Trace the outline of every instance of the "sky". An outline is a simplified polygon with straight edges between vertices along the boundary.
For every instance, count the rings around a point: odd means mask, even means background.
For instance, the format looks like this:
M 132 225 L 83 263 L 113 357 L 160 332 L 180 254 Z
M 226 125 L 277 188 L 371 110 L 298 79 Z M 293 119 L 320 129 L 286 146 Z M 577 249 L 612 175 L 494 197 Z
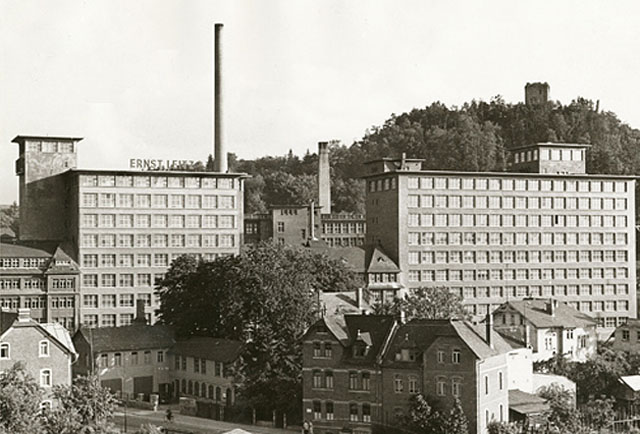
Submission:
M 623 122 L 640 128 L 640 28 L 637 24 L 640 3 L 632 1 L 537 1 L 377 0 L 250 1 L 106 0 L 70 1 L 0 0 L 0 205 L 18 200 L 18 180 L 13 171 L 18 147 L 10 141 L 17 135 L 81 136 L 78 161 L 80 168 L 126 169 L 130 158 L 204 160 L 212 151 L 212 35 L 214 22 L 224 23 L 224 91 L 225 135 L 228 150 L 243 158 L 317 151 L 317 141 L 337 139 L 348 145 L 361 138 L 369 127 L 380 125 L 394 113 L 401 113 L 439 101 L 451 106 L 500 95 L 508 102 L 522 102 L 526 82 L 545 81 L 551 85 L 551 98 L 566 104 L 578 96 L 600 101 L 600 108 L 615 112 Z

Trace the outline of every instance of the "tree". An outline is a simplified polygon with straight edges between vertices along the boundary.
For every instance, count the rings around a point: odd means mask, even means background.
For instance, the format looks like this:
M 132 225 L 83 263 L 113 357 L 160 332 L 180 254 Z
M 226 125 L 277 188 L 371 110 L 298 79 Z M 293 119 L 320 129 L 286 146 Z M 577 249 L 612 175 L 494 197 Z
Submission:
M 215 166 L 214 161 L 212 154 L 209 154 L 207 158 L 207 161 L 205 166 L 205 170 L 209 172 L 213 172 L 215 170 Z
M 377 305 L 373 307 L 377 314 L 392 314 L 396 315 L 403 311 L 407 320 L 414 319 L 449 319 L 453 318 L 466 319 L 469 315 L 462 305 L 462 299 L 458 294 L 451 292 L 448 288 L 438 287 L 420 287 L 411 290 L 404 298 L 397 298 L 389 305 Z
M 38 416 L 43 395 L 42 391 L 38 384 L 29 374 L 22 363 L 19 362 L 14 365 L 0 377 L 0 433 L 23 434 L 35 434 L 42 433 L 42 421 Z
M 19 236 L 19 209 L 17 203 L 13 202 L 9 207 L 0 210 L 0 228 L 10 229 L 14 234 L 16 238 Z
M 487 426 L 487 430 L 488 434 L 520 434 L 522 431 L 520 427 L 516 423 L 500 422 L 493 420 Z
M 578 412 L 577 414 L 575 399 L 573 393 L 553 383 L 552 385 L 544 387 L 537 393 L 546 400 L 550 408 L 546 411 L 545 416 L 550 424 L 562 433 L 573 433 L 578 429 L 579 425 Z
M 610 397 L 602 397 L 591 400 L 581 407 L 580 412 L 580 418 L 583 424 L 592 429 L 601 430 L 609 426 L 612 421 L 615 420 L 616 415 L 614 408 L 615 399 Z
M 119 432 L 111 422 L 115 408 L 115 399 L 109 390 L 101 386 L 97 376 L 81 377 L 74 378 L 72 386 L 65 386 L 59 385 L 54 387 L 53 394 L 58 404 L 55 409 L 45 415 L 47 432 L 51 434 L 77 433 L 88 432 L 98 434 L 110 434 Z
M 254 404 L 286 412 L 299 405 L 301 397 L 301 338 L 307 326 L 315 320 L 318 306 L 315 294 L 318 290 L 334 290 L 341 287 L 348 287 L 355 277 L 340 261 L 336 261 L 307 249 L 265 243 L 245 250 L 236 256 L 221 257 L 211 262 L 199 262 L 192 258 L 182 257 L 176 259 L 157 288 L 161 303 L 158 315 L 163 323 L 172 325 L 179 336 L 199 335 L 235 339 L 246 343 L 243 356 L 235 375 L 243 385 L 239 393 Z
M 134 433 L 137 434 L 162 434 L 162 432 L 160 428 L 151 424 L 144 424 Z
M 432 397 L 427 397 L 422 394 L 411 395 L 409 402 L 409 412 L 404 418 L 401 424 L 403 429 L 409 432 L 419 434 L 468 434 L 468 423 L 460 402 L 457 397 L 452 403 L 448 404 Z

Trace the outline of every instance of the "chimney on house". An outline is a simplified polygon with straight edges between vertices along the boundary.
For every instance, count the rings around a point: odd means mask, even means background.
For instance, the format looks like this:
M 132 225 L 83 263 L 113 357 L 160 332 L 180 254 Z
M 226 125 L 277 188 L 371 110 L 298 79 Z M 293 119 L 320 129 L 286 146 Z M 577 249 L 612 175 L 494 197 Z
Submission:
M 318 145 L 318 189 L 319 205 L 323 214 L 331 214 L 331 189 L 330 170 L 328 142 L 319 142 Z
M 29 308 L 19 308 L 18 311 L 18 322 L 27 322 L 31 320 L 31 313 Z
M 554 315 L 555 317 L 555 311 L 557 304 L 555 300 L 553 299 L 549 299 L 548 308 L 548 314 L 553 317 Z
M 492 348 L 494 348 L 493 335 L 492 337 L 493 327 L 493 317 L 492 313 L 489 309 L 487 312 L 485 323 L 486 321 L 486 341 L 488 345 Z
M 145 313 L 145 302 L 143 299 L 140 299 L 136 300 L 136 316 L 133 323 L 146 325 L 147 323 Z
M 530 326 L 525 319 L 524 334 L 524 340 L 525 348 L 531 348 L 531 342 L 530 332 L 531 334 Z
M 222 36 L 223 24 L 217 22 L 214 26 L 214 33 L 215 37 L 214 44 L 214 171 L 220 173 L 226 173 L 228 170 L 227 164 L 228 164 L 224 142 L 223 129 L 223 110 L 222 106 L 223 102 L 222 75 Z

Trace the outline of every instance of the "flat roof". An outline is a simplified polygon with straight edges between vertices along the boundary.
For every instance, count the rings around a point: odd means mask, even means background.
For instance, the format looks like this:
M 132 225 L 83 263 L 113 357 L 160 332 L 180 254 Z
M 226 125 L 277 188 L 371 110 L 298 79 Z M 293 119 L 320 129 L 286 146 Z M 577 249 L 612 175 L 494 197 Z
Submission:
M 383 158 L 372 159 L 374 160 L 369 160 L 364 162 L 365 165 L 374 163 L 379 162 L 389 161 L 390 162 L 402 161 L 411 162 L 422 162 L 426 161 L 426 159 L 414 158 L 406 158 L 398 157 L 394 158 L 390 157 L 381 157 Z
M 94 174 L 98 175 L 102 174 L 123 175 L 156 175 L 189 176 L 223 177 L 237 177 L 248 178 L 251 176 L 246 173 L 228 173 L 199 171 L 182 171 L 160 170 L 151 170 L 147 171 L 139 170 L 115 169 L 70 169 L 64 173 L 67 173 L 75 175 L 90 174 Z
M 545 146 L 546 147 L 571 148 L 588 148 L 593 146 L 590 144 L 567 143 L 545 142 L 539 142 L 537 143 L 531 144 L 508 149 L 508 151 L 514 151 L 522 149 L 537 147 Z
M 45 140 L 66 141 L 80 141 L 84 139 L 81 137 L 71 137 L 49 136 L 27 135 L 18 135 L 10 142 L 15 143 L 20 143 L 25 140 Z
M 549 178 L 598 178 L 621 179 L 636 179 L 640 176 L 632 175 L 593 174 L 557 173 L 536 173 L 514 172 L 480 172 L 466 171 L 426 170 L 414 171 L 408 170 L 395 170 L 393 171 L 380 172 L 361 176 L 361 179 L 386 176 L 393 174 L 402 175 L 421 175 L 444 176 L 451 176 L 504 177 L 526 177 Z

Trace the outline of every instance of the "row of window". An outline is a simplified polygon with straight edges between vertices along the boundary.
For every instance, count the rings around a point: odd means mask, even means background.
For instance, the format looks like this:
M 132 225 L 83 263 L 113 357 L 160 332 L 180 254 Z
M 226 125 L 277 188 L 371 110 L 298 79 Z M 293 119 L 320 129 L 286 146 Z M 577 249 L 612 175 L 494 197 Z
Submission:
M 360 237 L 341 237 L 337 238 L 329 237 L 322 237 L 322 240 L 326 242 L 330 247 L 349 247 L 362 246 L 364 243 L 364 236 Z
M 602 262 L 606 263 L 621 262 L 628 262 L 628 250 L 622 250 L 548 250 L 542 251 L 532 250 L 505 251 L 501 250 L 487 251 L 483 250 L 453 251 L 408 251 L 408 265 L 455 264 L 481 264 L 492 263 L 496 264 L 513 263 L 587 263 Z
M 136 295 L 134 294 L 102 294 L 100 297 L 101 302 L 100 307 L 98 302 L 99 298 L 98 294 L 83 294 L 83 308 L 96 308 L 101 307 L 105 308 L 122 307 L 120 308 L 129 307 L 135 307 L 135 300 L 140 300 L 148 307 L 151 303 L 151 294 L 145 293 Z
M 414 194 L 408 194 L 407 199 L 407 207 L 412 208 L 435 208 L 450 209 L 454 208 L 471 209 L 489 209 L 500 210 L 511 209 L 534 210 L 583 210 L 588 211 L 611 210 L 625 211 L 628 207 L 627 198 L 598 197 L 532 196 L 477 196 Z
M 164 195 L 139 194 L 123 193 L 118 194 L 112 193 L 83 193 L 82 198 L 81 207 L 88 208 L 111 208 L 115 207 L 120 208 L 136 208 L 181 209 L 185 208 L 190 209 L 235 209 L 237 205 L 235 196 L 229 195 L 184 195 L 180 194 Z
M 26 141 L 26 150 L 32 152 L 55 153 L 74 153 L 74 143 L 70 142 L 39 141 Z
M 164 253 L 144 254 L 143 253 L 135 254 L 122 253 L 120 254 L 104 254 L 100 255 L 94 254 L 84 254 L 82 257 L 82 265 L 89 268 L 106 267 L 147 267 L 151 266 L 158 267 L 167 267 L 171 262 L 184 254 L 180 253 L 174 253 L 170 254 Z M 224 256 L 224 254 L 209 253 L 199 254 L 189 253 L 185 255 L 211 262 L 220 256 Z
M 0 289 L 40 289 L 44 288 L 44 280 L 36 278 L 0 278 Z M 51 278 L 51 288 L 56 289 L 75 289 L 75 278 Z
M 626 227 L 628 220 L 626 216 L 622 215 L 548 215 L 474 214 L 425 214 L 409 213 L 408 218 L 408 227 L 440 227 L 444 228 L 453 227 L 494 227 L 498 228 L 509 227 L 526 227 L 533 228 L 546 227 L 575 228 Z
M 583 284 L 581 285 L 536 285 L 508 286 L 504 287 L 500 286 L 480 286 L 466 287 L 462 288 L 458 287 L 448 288 L 453 292 L 465 299 L 472 298 L 494 298 L 517 297 L 540 297 L 571 296 L 603 296 L 621 295 L 625 296 L 629 294 L 629 284 Z
M 364 234 L 364 222 L 359 222 L 355 223 L 322 223 L 322 230 L 323 234 L 347 234 L 360 233 Z
M 38 344 L 38 356 L 41 358 L 50 356 L 50 342 L 47 340 L 41 340 Z M 10 343 L 0 343 L 0 360 L 11 360 L 11 347 Z
M 194 357 L 192 360 L 192 372 L 207 375 L 207 359 Z M 213 365 L 213 373 L 215 377 L 229 377 L 230 375 L 227 368 L 223 362 L 214 361 L 210 361 Z M 174 356 L 174 366 L 175 370 L 188 371 L 188 358 L 185 356 Z
M 116 234 L 83 234 L 81 240 L 81 247 L 88 248 L 104 248 L 127 247 L 145 248 L 154 247 L 234 247 L 236 244 L 236 236 L 233 234 L 175 234 L 168 235 L 164 234 L 136 234 L 135 237 L 131 234 L 121 234 L 117 237 Z
M 561 161 L 585 161 L 585 149 L 544 149 L 540 149 L 540 160 Z M 513 155 L 514 163 L 521 163 L 535 161 L 538 159 L 538 149 L 530 150 L 518 152 L 514 152 Z
M 181 385 L 180 390 L 182 394 L 205 398 L 218 402 L 225 401 L 230 404 L 232 400 L 232 392 L 230 388 L 228 388 L 224 391 L 220 386 L 207 385 L 205 382 L 201 382 L 183 379 L 180 381 L 176 379 L 176 386 Z
M 0 308 L 4 308 L 14 310 L 21 308 L 42 309 L 46 308 L 46 303 L 43 297 L 24 297 L 22 304 L 20 301 L 20 297 L 14 296 L 16 297 L 0 297 Z M 75 296 L 55 296 L 50 298 L 50 307 L 53 309 L 71 309 L 75 308 Z
M 0 258 L 0 268 L 40 268 L 44 267 L 48 264 L 49 260 L 48 258 L 19 258 L 13 257 L 11 258 Z
M 233 215 L 212 215 L 150 214 L 82 214 L 81 221 L 82 227 L 87 228 L 180 228 L 213 228 L 228 229 L 236 227 L 236 217 Z
M 151 176 L 143 175 L 83 175 L 80 178 L 80 185 L 84 187 L 141 187 L 164 188 L 188 188 L 231 189 L 236 188 L 238 181 L 232 178 L 198 177 L 187 177 L 152 175 Z
M 512 245 L 524 246 L 529 245 L 628 245 L 628 234 L 624 232 L 499 232 L 409 232 L 407 242 L 408 246 L 428 246 L 473 245 L 480 246 L 493 245 L 497 246 Z
M 114 327 L 117 325 L 123 326 L 131 324 L 134 318 L 133 314 L 126 313 L 122 314 L 119 314 L 120 319 L 120 323 L 116 324 L 117 314 L 104 314 L 100 315 L 100 322 L 99 317 L 97 314 L 83 314 L 83 325 L 91 328 L 100 326 L 103 327 Z M 151 314 L 147 313 L 145 316 L 147 323 L 150 323 L 151 318 Z
M 96 358 L 96 363 L 99 368 L 115 367 L 119 367 L 127 365 L 135 366 L 136 365 L 143 364 L 147 365 L 153 363 L 154 358 L 152 358 L 152 351 L 148 350 L 142 352 L 141 358 L 138 351 L 134 351 L 129 353 L 116 352 L 112 354 L 103 353 L 98 355 Z M 158 351 L 155 351 L 156 355 L 155 359 L 155 363 L 164 363 L 166 354 L 162 349 Z
M 357 404 L 359 403 L 349 403 L 349 421 L 354 422 L 371 422 L 371 404 L 367 403 Z M 313 420 L 334 420 L 335 415 L 334 412 L 334 403 L 331 401 L 322 401 L 314 400 L 312 405 L 313 407 Z
M 156 282 L 164 277 L 164 273 L 159 273 L 153 274 L 153 281 L 151 273 L 140 273 L 135 275 L 136 278 L 134 282 L 134 274 L 128 274 L 128 273 L 116 275 L 115 273 L 104 273 L 102 274 L 83 274 L 82 281 L 82 286 L 85 288 L 95 288 L 99 287 L 110 288 L 118 287 L 129 288 L 134 287 L 134 283 L 136 287 L 150 287 L 156 284 Z
M 525 280 L 566 280 L 589 279 L 625 279 L 629 277 L 628 268 L 622 267 L 617 268 L 610 267 L 606 268 L 566 268 L 530 269 L 526 268 L 512 269 L 469 269 L 461 270 L 457 269 L 417 270 L 408 270 L 408 282 L 436 282 L 459 281 L 470 282 L 474 281 Z
M 424 176 L 422 177 L 409 177 L 407 183 L 409 189 L 423 189 L 430 190 L 434 189 L 465 190 L 519 191 L 541 191 L 546 192 L 550 191 L 561 192 L 622 193 L 627 192 L 627 181 L 574 180 L 554 179 L 492 178 L 486 178 L 434 177 Z

